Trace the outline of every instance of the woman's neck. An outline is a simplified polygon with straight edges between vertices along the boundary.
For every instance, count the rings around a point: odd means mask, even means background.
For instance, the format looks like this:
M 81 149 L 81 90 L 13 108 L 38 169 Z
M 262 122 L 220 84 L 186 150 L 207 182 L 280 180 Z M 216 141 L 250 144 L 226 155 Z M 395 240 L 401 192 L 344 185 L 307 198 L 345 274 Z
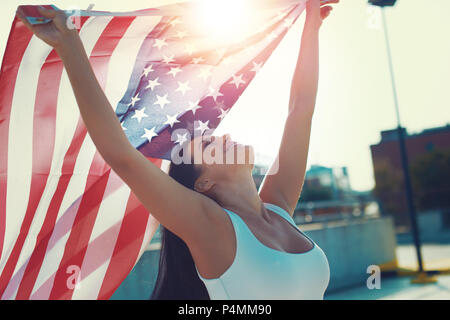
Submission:
M 217 201 L 220 206 L 243 216 L 253 216 L 256 214 L 262 214 L 264 206 L 258 192 L 254 181 L 250 173 L 250 176 L 244 175 L 233 181 L 221 181 L 221 183 L 214 186 L 213 195 L 215 200 Z

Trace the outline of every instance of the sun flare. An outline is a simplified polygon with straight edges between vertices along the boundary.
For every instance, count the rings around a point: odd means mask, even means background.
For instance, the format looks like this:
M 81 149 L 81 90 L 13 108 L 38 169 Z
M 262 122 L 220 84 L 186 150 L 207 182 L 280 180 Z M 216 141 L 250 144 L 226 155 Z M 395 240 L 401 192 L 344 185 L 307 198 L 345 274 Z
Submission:
M 249 5 L 247 1 L 237 0 L 206 0 L 200 1 L 199 8 L 199 23 L 200 27 L 209 32 L 212 36 L 227 40 L 235 37 L 246 28 L 250 14 Z

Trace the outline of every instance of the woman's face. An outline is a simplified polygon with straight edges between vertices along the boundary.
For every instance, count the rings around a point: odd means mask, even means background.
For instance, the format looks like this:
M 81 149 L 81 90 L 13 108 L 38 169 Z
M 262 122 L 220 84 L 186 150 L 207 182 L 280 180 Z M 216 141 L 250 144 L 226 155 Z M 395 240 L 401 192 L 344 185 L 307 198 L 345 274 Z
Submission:
M 188 157 L 201 173 L 201 177 L 207 177 L 215 181 L 228 180 L 232 180 L 234 176 L 243 170 L 252 172 L 254 164 L 254 151 L 252 146 L 240 144 L 232 140 L 229 134 L 221 136 L 199 136 L 191 140 L 186 149 L 188 153 Z

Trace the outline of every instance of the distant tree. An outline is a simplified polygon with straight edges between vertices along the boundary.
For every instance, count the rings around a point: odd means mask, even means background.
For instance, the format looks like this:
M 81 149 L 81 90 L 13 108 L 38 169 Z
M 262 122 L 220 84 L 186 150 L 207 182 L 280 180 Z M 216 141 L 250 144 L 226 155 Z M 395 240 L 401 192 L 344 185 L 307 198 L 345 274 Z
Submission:
M 374 196 L 379 200 L 381 206 L 382 212 L 393 216 L 396 225 L 409 225 L 409 220 L 406 209 L 404 197 L 403 180 L 402 172 L 400 170 L 393 168 L 388 160 L 377 159 L 374 163 L 374 172 L 376 180 L 376 185 L 373 191 Z
M 419 210 L 425 210 L 443 208 L 450 208 L 450 149 L 443 150 L 441 149 L 436 149 L 436 150 L 417 157 L 411 163 L 410 169 L 416 203 Z

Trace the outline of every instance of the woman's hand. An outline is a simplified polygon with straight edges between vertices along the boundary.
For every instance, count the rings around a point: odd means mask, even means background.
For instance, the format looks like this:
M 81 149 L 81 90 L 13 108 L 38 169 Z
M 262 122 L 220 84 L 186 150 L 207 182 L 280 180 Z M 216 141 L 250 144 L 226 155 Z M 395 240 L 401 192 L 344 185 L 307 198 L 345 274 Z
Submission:
M 321 26 L 324 19 L 328 17 L 333 8 L 332 6 L 329 6 L 329 4 L 334 4 L 339 3 L 339 0 L 307 0 L 306 9 L 306 20 L 309 25 L 313 25 L 317 27 Z
M 46 9 L 42 7 L 38 7 L 38 10 L 41 15 L 51 20 L 50 22 L 43 24 L 39 24 L 33 25 L 27 20 L 20 6 L 17 10 L 16 15 L 36 36 L 58 51 L 60 48 L 69 43 L 79 35 L 76 29 L 72 24 L 70 19 L 63 11 Z

